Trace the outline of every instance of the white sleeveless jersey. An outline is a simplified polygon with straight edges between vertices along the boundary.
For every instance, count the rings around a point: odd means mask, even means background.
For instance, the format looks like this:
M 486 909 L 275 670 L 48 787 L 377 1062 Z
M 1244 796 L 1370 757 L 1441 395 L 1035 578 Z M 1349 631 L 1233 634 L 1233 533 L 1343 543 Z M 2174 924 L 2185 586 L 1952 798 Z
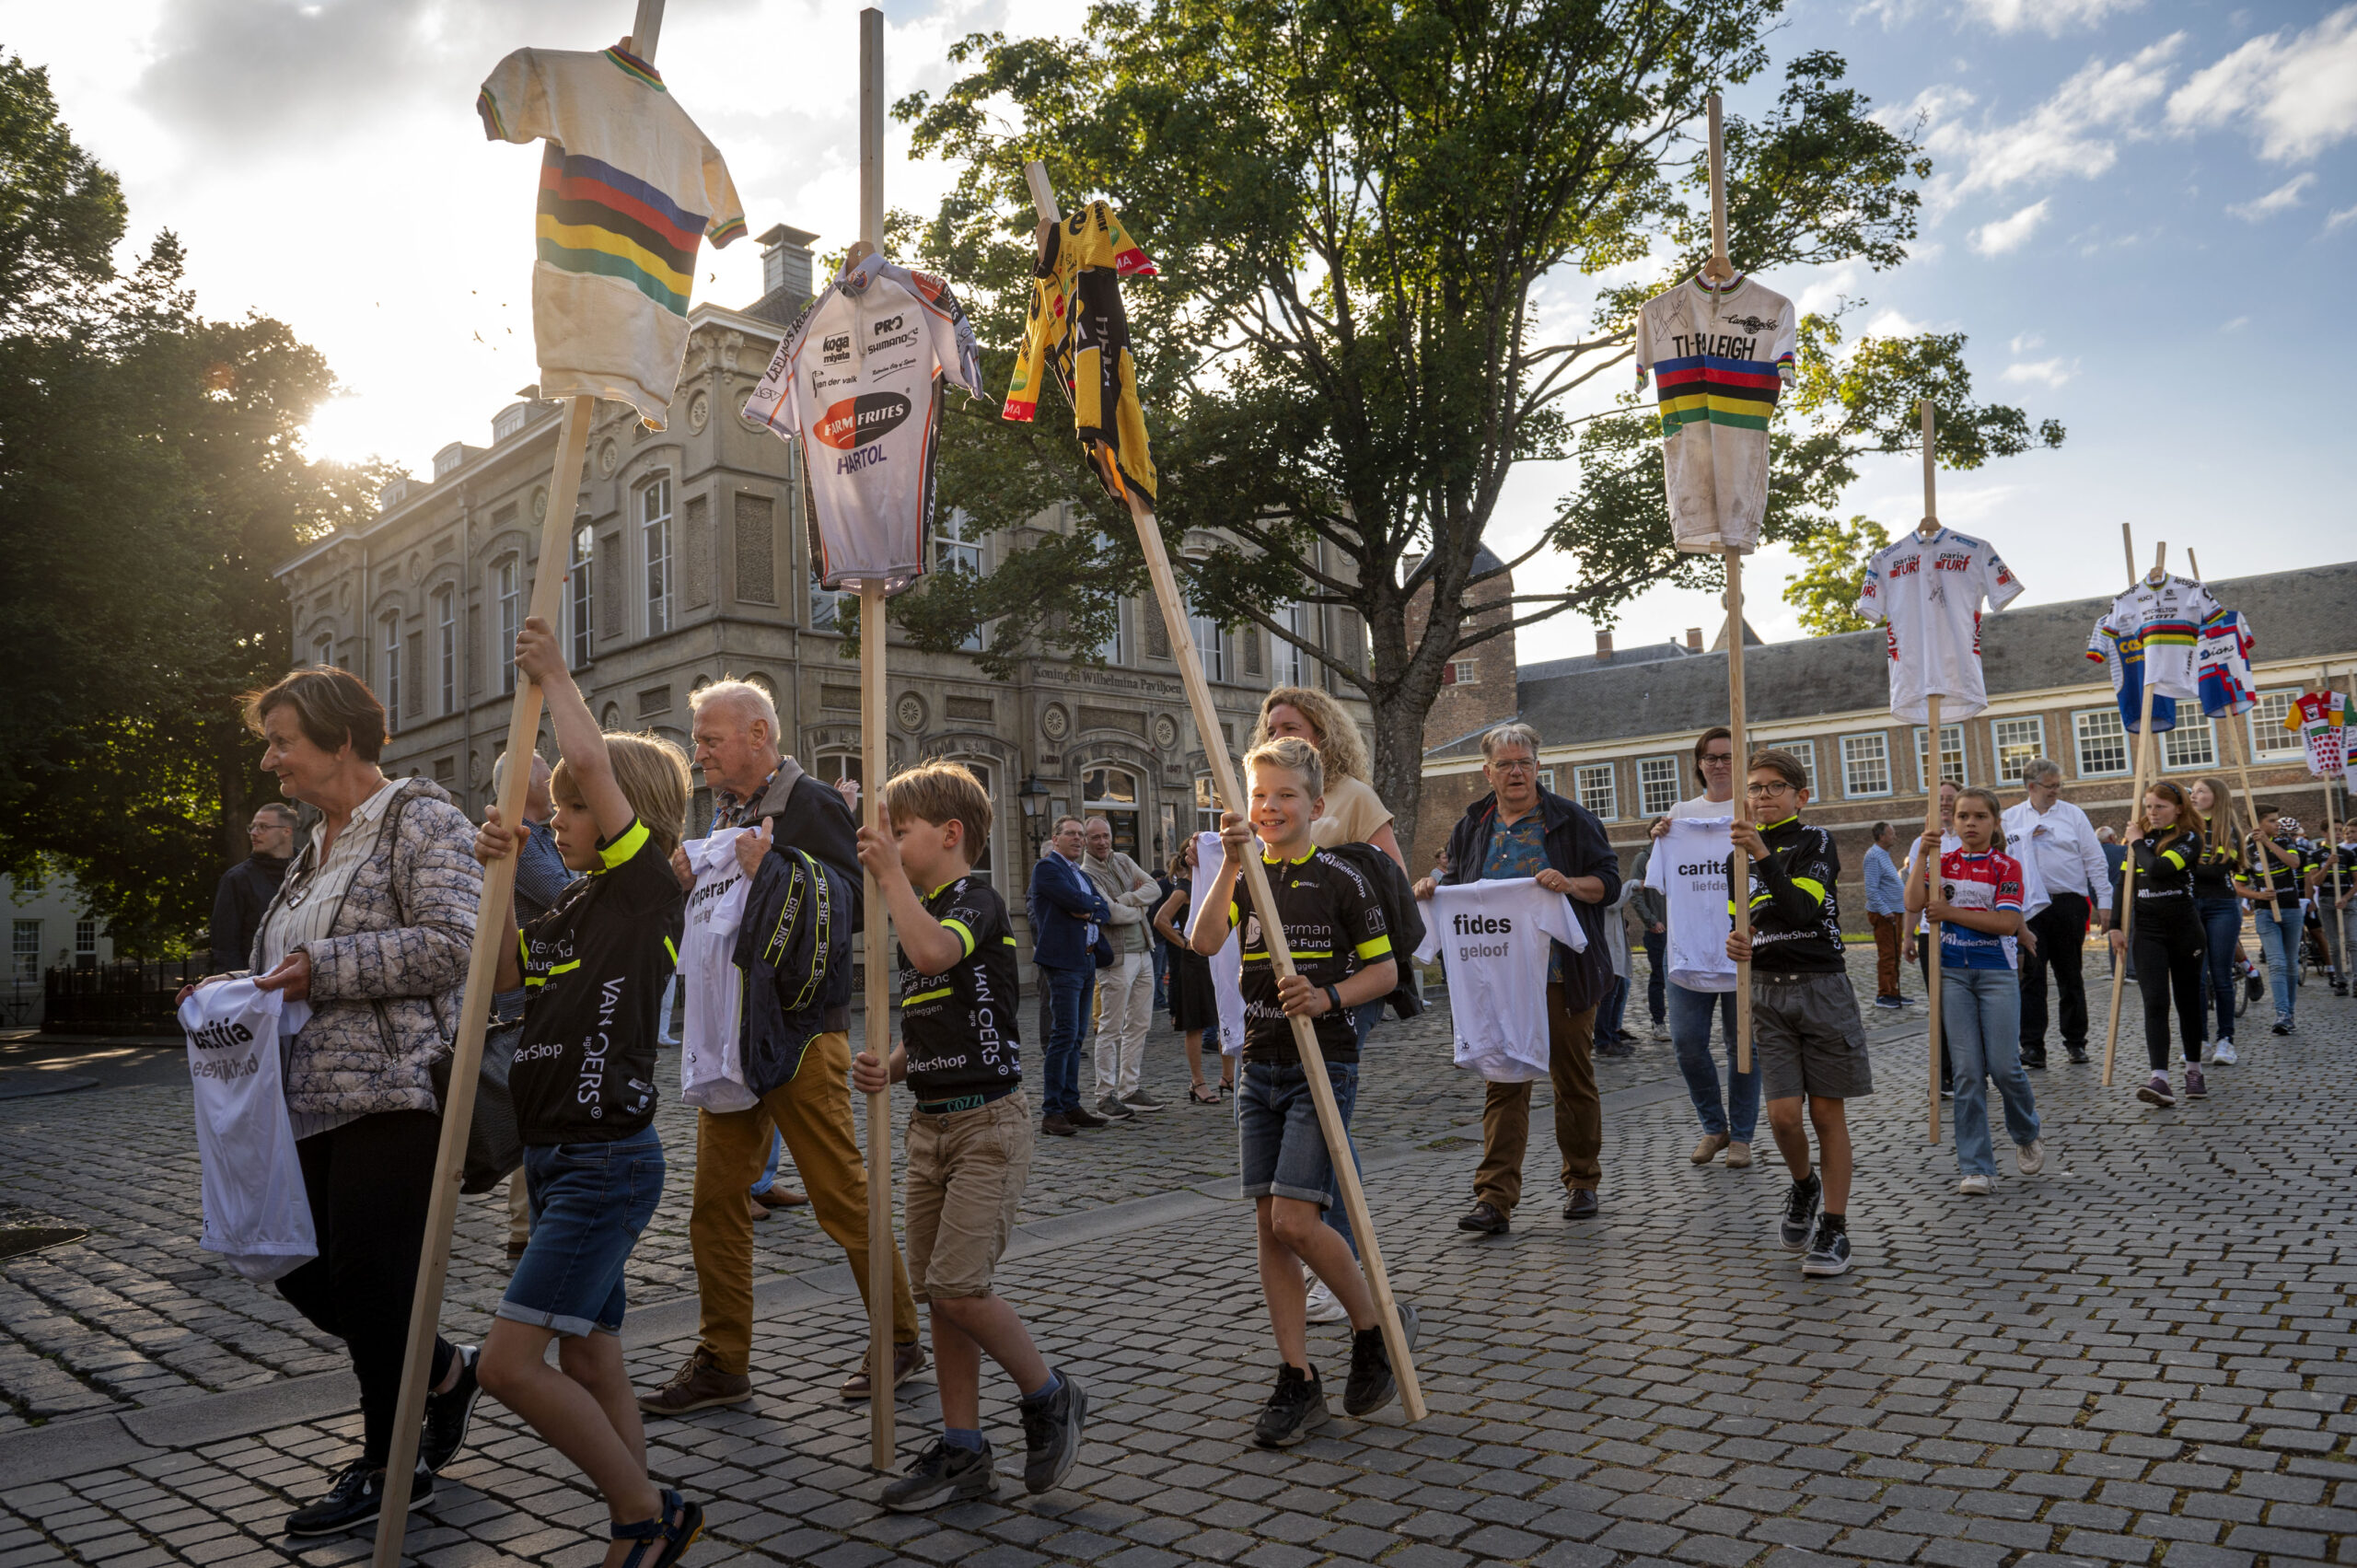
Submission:
M 298 1032 L 311 1012 L 306 1002 L 286 1002 L 281 991 L 261 991 L 250 978 L 234 978 L 202 986 L 178 1009 L 187 1042 L 201 1168 L 203 1249 L 219 1253 L 237 1272 L 256 1283 L 273 1282 L 317 1256 L 317 1248 L 308 1201 L 283 1091 L 281 1036 Z
M 1452 1005 L 1455 1064 L 1492 1082 L 1530 1083 L 1550 1074 L 1550 1040 L 1547 1012 L 1547 978 L 1555 942 L 1584 951 L 1587 941 L 1565 895 L 1540 888 L 1534 878 L 1518 877 L 1438 887 L 1424 909 L 1425 937 L 1414 956 L 1427 963 L 1437 955 L 1443 962 Z
M 680 1098 L 687 1104 L 719 1112 L 749 1109 L 758 1100 L 747 1084 L 741 1049 L 744 976 L 732 958 L 750 883 L 737 862 L 736 841 L 746 830 L 726 829 L 682 844 L 695 879 L 688 894 L 678 970 L 684 994 Z

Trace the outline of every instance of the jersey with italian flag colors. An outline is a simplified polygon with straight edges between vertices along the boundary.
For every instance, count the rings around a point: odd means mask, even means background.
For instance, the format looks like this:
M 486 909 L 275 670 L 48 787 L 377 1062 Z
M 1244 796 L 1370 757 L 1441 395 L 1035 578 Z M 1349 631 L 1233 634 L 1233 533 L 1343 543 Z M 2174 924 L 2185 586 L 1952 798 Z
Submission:
M 2328 778 L 2341 774 L 2346 765 L 2345 730 L 2349 715 L 2349 698 L 2339 692 L 2305 692 L 2294 699 L 2284 718 L 2284 728 L 2300 736 L 2310 772 L 2316 777 Z
M 2257 698 L 2248 658 L 2256 639 L 2239 611 L 2223 610 L 2202 623 L 2198 645 L 2196 679 L 2204 713 L 2211 717 L 2244 713 L 2255 705 Z
M 2197 700 L 2200 694 L 2195 666 L 2201 625 L 2223 610 L 2200 583 L 2170 575 L 2156 585 L 2143 579 L 2115 598 L 2111 610 L 2098 623 L 2098 630 L 2107 628 L 2118 636 L 2141 638 L 2145 675 L 2157 696 Z
M 1987 542 L 1941 527 L 1927 540 L 1913 529 L 1875 554 L 1868 563 L 1856 610 L 1869 623 L 1886 626 L 1891 714 L 1901 720 L 1928 723 L 1928 696 L 1942 697 L 1942 723 L 1956 722 L 1980 713 L 1988 704 L 1980 659 L 1981 604 L 2000 610 L 2022 592 L 2024 587 Z
M 2142 708 L 2143 654 L 2142 639 L 2132 634 L 2124 636 L 2112 630 L 2107 620 L 2098 621 L 2087 640 L 2087 658 L 2107 665 L 2124 730 L 2131 734 L 2142 733 Z M 2163 734 L 2176 728 L 2176 699 L 2155 695 L 2152 703 L 2153 731 Z
M 1638 315 L 1635 358 L 1638 388 L 1654 377 L 1664 431 L 1666 494 L 1676 547 L 1682 552 L 1753 551 L 1758 542 L 1767 500 L 1770 416 L 1781 389 L 1794 378 L 1797 319 L 1793 302 L 1740 273 L 1724 286 L 1696 277 L 1644 303 Z

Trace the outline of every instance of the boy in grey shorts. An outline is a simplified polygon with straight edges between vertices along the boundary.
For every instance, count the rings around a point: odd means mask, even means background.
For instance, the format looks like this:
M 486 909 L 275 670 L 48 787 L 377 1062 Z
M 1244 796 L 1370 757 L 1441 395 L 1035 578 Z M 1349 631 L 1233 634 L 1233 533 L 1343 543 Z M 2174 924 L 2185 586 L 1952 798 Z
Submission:
M 1809 798 L 1805 767 L 1790 752 L 1770 749 L 1750 756 L 1747 786 L 1747 814 L 1759 826 L 1736 822 L 1732 842 L 1750 855 L 1749 937 L 1731 932 L 1726 952 L 1752 965 L 1753 1042 L 1771 1132 L 1793 1176 L 1781 1223 L 1781 1238 L 1788 1250 L 1804 1251 L 1803 1274 L 1829 1278 L 1848 1272 L 1852 1256 L 1845 1218 L 1853 1162 L 1843 1101 L 1871 1093 L 1871 1074 L 1858 1005 L 1846 971 L 1836 890 L 1840 862 L 1830 834 L 1799 820 Z M 1805 1100 L 1821 1156 L 1821 1171 L 1813 1167 L 1802 1112 Z

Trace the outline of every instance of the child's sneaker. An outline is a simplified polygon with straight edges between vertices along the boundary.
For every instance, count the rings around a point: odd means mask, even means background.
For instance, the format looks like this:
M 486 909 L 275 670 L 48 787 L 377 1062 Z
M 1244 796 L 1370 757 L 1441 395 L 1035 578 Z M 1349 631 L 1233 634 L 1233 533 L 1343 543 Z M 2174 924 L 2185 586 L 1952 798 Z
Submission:
M 2199 1064 L 2188 1063 L 2186 1070 L 2185 1094 L 2189 1099 L 2198 1099 L 2206 1098 L 2206 1081 Z
M 2175 1101 L 2166 1072 L 2155 1072 L 2151 1076 L 2146 1085 L 2136 1091 L 2136 1098 L 2144 1102 L 2164 1109 L 2173 1107 Z
M 1255 1427 L 1254 1441 L 1263 1447 L 1278 1447 L 1295 1445 L 1329 1419 L 1318 1375 L 1313 1366 L 1306 1375 L 1289 1364 L 1282 1364 L 1276 1386 Z
M 2042 1171 L 2046 1161 L 2046 1152 L 2042 1140 L 2034 1140 L 2028 1144 L 2016 1146 L 2017 1169 L 2025 1176 L 2036 1175 Z
M 1786 1250 L 1802 1251 L 1807 1245 L 1821 1194 L 1821 1179 L 1813 1170 L 1808 1177 L 1792 1183 L 1788 1192 L 1780 1226 L 1780 1238 Z
M 910 1468 L 905 1476 L 886 1485 L 878 1499 L 886 1509 L 897 1512 L 920 1512 L 946 1503 L 992 1497 L 996 1490 L 993 1454 L 986 1439 L 980 1451 L 953 1446 L 937 1437 Z
M 2236 1064 L 2237 1057 L 2232 1039 L 2221 1039 L 2215 1042 L 2211 1053 L 2211 1063 L 2214 1065 Z
M 1323 1281 L 1305 1269 L 1306 1291 L 1305 1307 L 1305 1319 L 1310 1323 L 1329 1323 L 1347 1320 L 1348 1313 Z
M 1851 1244 L 1845 1229 L 1835 1229 L 1829 1217 L 1820 1215 L 1813 1241 L 1802 1263 L 1802 1274 L 1811 1277 L 1832 1277 L 1846 1273 L 1851 1266 Z
M 1018 1400 L 1018 1410 L 1026 1434 L 1027 1454 L 1024 1474 L 1027 1492 L 1034 1495 L 1045 1493 L 1061 1483 L 1075 1461 L 1087 1407 L 1085 1391 L 1068 1372 L 1057 1371 L 1057 1385 L 1039 1397 Z
M 1993 1189 L 1993 1179 L 1985 1174 L 1967 1174 L 1959 1180 L 1956 1191 L 1959 1195 L 1986 1196 L 1991 1194 Z
M 1356 1418 L 1369 1414 L 1389 1401 L 1397 1392 L 1397 1382 L 1379 1325 L 1354 1331 L 1351 1371 L 1345 1385 L 1344 1412 Z M 1413 1307 L 1402 1301 L 1396 1303 L 1405 1341 L 1411 1353 L 1419 1332 L 1419 1318 Z

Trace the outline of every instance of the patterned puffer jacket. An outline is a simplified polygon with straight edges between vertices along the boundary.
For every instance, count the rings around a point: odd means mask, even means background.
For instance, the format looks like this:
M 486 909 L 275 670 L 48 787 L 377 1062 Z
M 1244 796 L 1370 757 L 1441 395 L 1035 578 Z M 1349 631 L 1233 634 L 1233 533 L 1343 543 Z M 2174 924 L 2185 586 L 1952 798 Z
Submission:
M 403 1109 L 439 1110 L 430 1074 L 432 1065 L 447 1052 L 455 1035 L 481 897 L 482 871 L 472 854 L 474 829 L 444 791 L 426 780 L 406 780 L 387 807 L 370 854 L 356 870 L 325 939 L 302 944 L 311 959 L 310 1018 L 294 1041 L 284 1086 L 291 1113 L 345 1117 Z

